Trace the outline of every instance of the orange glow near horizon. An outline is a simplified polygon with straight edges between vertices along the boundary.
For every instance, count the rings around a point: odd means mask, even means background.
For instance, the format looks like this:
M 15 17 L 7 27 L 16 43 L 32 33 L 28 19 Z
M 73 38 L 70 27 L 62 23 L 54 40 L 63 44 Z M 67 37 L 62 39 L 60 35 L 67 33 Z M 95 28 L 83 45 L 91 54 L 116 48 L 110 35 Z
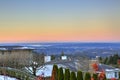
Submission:
M 13 29 L 15 28 L 10 29 L 9 27 L 8 31 L 3 31 L 1 30 L 0 34 L 1 38 L 0 41 L 3 42 L 24 42 L 29 41 L 27 42 L 31 41 L 36 42 L 34 41 L 40 42 L 38 41 L 42 42 L 46 42 L 67 41 L 74 41 L 87 42 L 92 41 L 90 42 L 105 41 L 113 41 L 113 42 L 117 40 L 120 40 L 120 38 L 118 34 L 114 33 L 114 31 L 112 31 L 108 28 L 102 28 L 90 27 L 89 29 L 83 28 L 76 28 L 70 29 L 69 27 L 63 28 L 52 28 L 51 26 L 51 29 L 41 28 L 40 29 L 36 27 L 29 29 L 21 28 Z

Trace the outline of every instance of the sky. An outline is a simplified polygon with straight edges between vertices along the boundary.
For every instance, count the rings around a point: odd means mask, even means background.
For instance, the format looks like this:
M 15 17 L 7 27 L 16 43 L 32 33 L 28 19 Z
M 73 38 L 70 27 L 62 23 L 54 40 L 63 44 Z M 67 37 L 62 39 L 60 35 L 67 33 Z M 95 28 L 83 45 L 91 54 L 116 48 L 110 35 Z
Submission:
M 120 42 L 120 0 L 0 0 L 0 42 Z

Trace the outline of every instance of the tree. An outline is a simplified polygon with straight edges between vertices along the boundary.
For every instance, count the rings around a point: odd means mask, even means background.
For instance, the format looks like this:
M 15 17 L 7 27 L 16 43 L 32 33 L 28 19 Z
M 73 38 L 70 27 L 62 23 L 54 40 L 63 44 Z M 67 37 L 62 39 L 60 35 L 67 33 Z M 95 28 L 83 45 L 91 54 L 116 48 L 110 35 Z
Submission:
M 106 57 L 103 62 L 105 65 L 107 63 L 108 57 Z
M 118 65 L 120 65 L 120 59 L 118 59 L 117 62 Z
M 93 63 L 92 66 L 94 71 L 98 71 L 99 68 L 97 63 Z
M 51 55 L 51 60 L 55 60 L 55 55 Z
M 119 74 L 118 73 L 119 76 L 119 80 L 120 78 L 120 71 Z
M 115 54 L 111 56 L 105 58 L 104 63 L 104 64 L 113 65 L 117 65 L 119 58 L 120 58 L 118 54 Z
M 61 54 L 61 56 L 64 56 L 64 51 L 62 51 Z
M 118 58 L 119 60 L 119 55 L 118 54 L 114 54 L 113 59 L 113 64 L 117 64 Z
M 94 73 L 93 76 L 92 76 L 94 80 L 98 80 L 98 75 Z
M 111 56 L 109 57 L 108 58 L 108 59 L 106 63 L 107 65 L 108 63 L 108 65 L 113 63 L 113 57 Z
M 61 66 L 58 71 L 58 80 L 64 80 L 63 68 Z
M 106 80 L 105 72 L 103 70 L 100 74 L 99 72 L 98 79 L 102 80 Z
M 58 66 L 57 65 L 53 65 L 52 75 L 50 80 L 58 80 Z
M 36 76 L 36 72 L 41 68 L 43 67 L 44 61 L 44 54 L 42 53 L 43 54 L 33 53 L 33 57 L 31 63 L 30 64 L 26 66 L 27 70 L 32 73 L 32 74 Z M 32 68 L 32 69 L 31 70 L 31 68 Z
M 70 80 L 70 73 L 69 69 L 65 69 L 64 80 Z
M 77 74 L 77 80 L 83 80 L 83 76 L 82 71 L 78 71 Z
M 71 80 L 77 80 L 75 73 L 76 72 L 71 72 L 70 79 Z
M 99 62 L 102 63 L 103 63 L 103 61 L 102 57 L 99 57 Z
M 91 80 L 91 76 L 89 72 L 86 72 L 84 78 L 84 80 Z

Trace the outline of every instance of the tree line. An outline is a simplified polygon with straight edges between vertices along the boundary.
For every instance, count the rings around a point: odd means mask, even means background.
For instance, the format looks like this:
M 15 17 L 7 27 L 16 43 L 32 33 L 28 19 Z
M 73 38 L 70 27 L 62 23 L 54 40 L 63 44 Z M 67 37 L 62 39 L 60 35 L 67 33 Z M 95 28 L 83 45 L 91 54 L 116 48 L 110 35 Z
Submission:
M 101 63 L 109 65 L 116 65 L 116 67 L 119 63 L 120 65 L 120 56 L 117 54 L 115 54 L 104 58 L 100 57 L 99 60 Z
M 53 67 L 51 79 L 49 80 L 99 80 L 98 77 L 99 79 L 98 74 L 95 73 L 91 75 L 89 72 L 84 72 L 80 71 L 76 72 L 71 71 L 68 69 L 63 70 L 63 69 L 61 66 L 59 69 L 57 65 L 54 65 Z M 105 80 L 107 79 L 103 79 L 101 80 Z

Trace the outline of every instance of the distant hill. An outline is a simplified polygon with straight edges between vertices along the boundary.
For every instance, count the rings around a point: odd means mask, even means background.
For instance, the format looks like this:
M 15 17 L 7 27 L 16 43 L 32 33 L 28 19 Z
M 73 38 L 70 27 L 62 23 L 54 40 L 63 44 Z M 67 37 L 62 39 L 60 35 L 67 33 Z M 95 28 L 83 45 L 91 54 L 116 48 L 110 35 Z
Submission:
M 34 52 L 39 53 L 43 53 L 47 55 L 49 55 L 53 54 L 57 55 L 61 54 L 62 50 L 65 54 L 70 55 L 70 54 L 75 55 L 86 56 L 90 57 L 101 56 L 103 57 L 111 55 L 116 53 L 120 54 L 120 43 L 81 43 L 73 42 L 65 43 L 59 42 L 61 43 L 7 43 L 9 44 L 5 43 L 7 44 L 3 43 L 5 44 L 0 44 L 0 46 L 12 46 L 10 45 L 15 46 L 23 46 L 27 47 L 34 48 Z

